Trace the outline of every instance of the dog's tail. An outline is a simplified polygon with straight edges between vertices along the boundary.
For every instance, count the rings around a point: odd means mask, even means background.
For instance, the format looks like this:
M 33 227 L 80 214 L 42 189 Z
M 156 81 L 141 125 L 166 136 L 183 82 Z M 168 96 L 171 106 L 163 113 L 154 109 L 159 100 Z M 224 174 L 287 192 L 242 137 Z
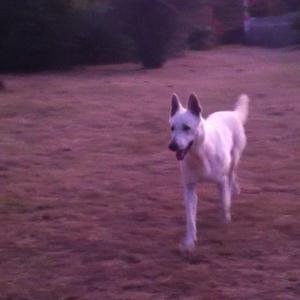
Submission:
M 237 114 L 242 123 L 245 124 L 247 120 L 249 108 L 249 103 L 250 99 L 249 98 L 246 94 L 241 94 L 237 102 L 236 103 L 235 107 L 235 111 Z

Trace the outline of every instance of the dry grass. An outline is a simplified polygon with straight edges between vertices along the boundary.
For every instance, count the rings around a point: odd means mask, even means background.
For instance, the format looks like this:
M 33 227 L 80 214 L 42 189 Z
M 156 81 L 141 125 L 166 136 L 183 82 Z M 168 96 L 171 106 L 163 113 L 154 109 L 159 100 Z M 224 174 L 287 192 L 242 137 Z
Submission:
M 141 70 L 135 65 L 99 66 L 63 73 L 47 73 L 29 76 L 2 76 L 6 89 L 0 91 L 0 122 L 1 138 L 0 175 L 0 227 L 0 300 L 41 299 L 45 300 L 138 299 L 237 299 L 286 299 L 295 300 L 300 298 L 299 272 L 300 256 L 299 149 L 300 141 L 299 102 L 300 84 L 299 51 L 257 49 L 236 47 L 219 49 L 208 52 L 189 53 L 184 57 L 170 61 L 162 70 Z M 205 184 L 199 188 L 200 196 L 198 246 L 194 254 L 185 257 L 178 250 L 178 243 L 184 230 L 184 214 L 177 162 L 167 148 L 169 135 L 168 118 L 170 95 L 174 91 L 186 99 L 191 91 L 197 92 L 206 113 L 232 107 L 239 93 L 246 92 L 252 97 L 250 117 L 247 127 L 248 147 L 243 158 L 240 173 L 243 192 L 233 203 L 233 223 L 225 228 L 218 221 L 218 206 L 214 187 Z

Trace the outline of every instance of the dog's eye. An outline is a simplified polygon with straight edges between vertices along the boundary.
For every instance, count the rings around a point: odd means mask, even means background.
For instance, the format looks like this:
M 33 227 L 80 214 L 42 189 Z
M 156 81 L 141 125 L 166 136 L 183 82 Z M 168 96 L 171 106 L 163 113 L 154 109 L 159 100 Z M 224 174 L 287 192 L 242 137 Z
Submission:
M 184 124 L 183 127 L 184 132 L 185 131 L 189 131 L 191 128 L 188 126 Z
M 171 131 L 174 131 L 175 129 L 175 127 L 173 126 L 171 126 Z

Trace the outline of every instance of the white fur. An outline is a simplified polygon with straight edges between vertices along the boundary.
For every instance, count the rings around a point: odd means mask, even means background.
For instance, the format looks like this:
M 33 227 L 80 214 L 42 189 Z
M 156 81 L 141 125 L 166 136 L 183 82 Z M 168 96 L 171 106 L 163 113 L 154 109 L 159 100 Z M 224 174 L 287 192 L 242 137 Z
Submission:
M 170 147 L 171 150 L 176 151 L 180 160 L 180 167 L 182 180 L 184 191 L 184 199 L 186 211 L 186 234 L 182 245 L 185 250 L 193 250 L 197 236 L 196 222 L 197 200 L 196 185 L 198 182 L 209 181 L 216 183 L 218 187 L 222 209 L 222 219 L 224 223 L 230 222 L 231 218 L 231 195 L 239 193 L 236 171 L 242 152 L 246 145 L 246 137 L 243 125 L 246 121 L 248 113 L 248 107 L 249 99 L 247 95 L 240 96 L 233 111 L 226 111 L 216 112 L 210 115 L 205 119 L 200 115 L 201 108 L 197 98 L 193 93 L 190 98 L 187 109 L 182 106 L 176 94 L 174 94 L 172 100 L 172 107 L 170 121 L 172 132 Z

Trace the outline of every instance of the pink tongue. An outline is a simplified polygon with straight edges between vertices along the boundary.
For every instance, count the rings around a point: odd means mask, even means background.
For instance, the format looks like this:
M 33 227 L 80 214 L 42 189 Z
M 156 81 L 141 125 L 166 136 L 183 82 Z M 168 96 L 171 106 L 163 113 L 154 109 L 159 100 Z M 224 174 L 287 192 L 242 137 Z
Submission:
M 176 155 L 177 160 L 183 160 L 184 156 L 184 152 L 182 151 L 178 151 L 177 150 Z

